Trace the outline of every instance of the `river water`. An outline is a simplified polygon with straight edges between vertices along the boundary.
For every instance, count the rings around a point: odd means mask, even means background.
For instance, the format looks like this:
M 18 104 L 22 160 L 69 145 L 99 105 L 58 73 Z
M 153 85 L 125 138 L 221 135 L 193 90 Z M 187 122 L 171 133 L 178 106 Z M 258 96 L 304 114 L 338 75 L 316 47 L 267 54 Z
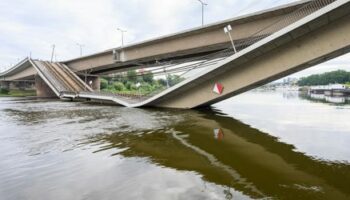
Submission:
M 37 200 L 57 199 L 61 200 L 80 199 L 213 199 L 350 199 L 350 105 L 331 103 L 302 97 L 296 93 L 262 92 L 249 92 L 217 104 L 210 109 L 202 110 L 134 109 L 114 106 L 24 98 L 0 98 L 0 200 L 30 199 Z

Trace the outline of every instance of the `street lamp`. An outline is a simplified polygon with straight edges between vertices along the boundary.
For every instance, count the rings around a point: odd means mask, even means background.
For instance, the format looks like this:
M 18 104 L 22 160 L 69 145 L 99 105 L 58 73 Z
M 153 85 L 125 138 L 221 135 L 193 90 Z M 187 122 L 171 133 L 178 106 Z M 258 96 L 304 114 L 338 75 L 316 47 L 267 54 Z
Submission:
M 204 6 L 207 6 L 208 4 L 204 2 L 202 1 L 204 0 L 197 0 L 201 3 L 202 7 L 202 26 L 204 26 Z
M 231 33 L 232 29 L 231 25 L 226 25 L 228 26 L 224 27 L 224 32 L 229 35 L 230 40 L 235 53 L 237 53 L 237 51 L 232 38 Z
M 52 47 L 51 62 L 53 62 L 55 51 L 55 44 L 53 44 Z
M 124 33 L 128 32 L 127 31 L 120 28 L 117 28 L 117 30 L 121 32 L 121 35 L 122 47 L 124 46 Z
M 80 52 L 80 56 L 84 55 L 83 54 L 83 48 L 85 45 L 78 43 L 75 44 L 78 46 L 79 46 Z

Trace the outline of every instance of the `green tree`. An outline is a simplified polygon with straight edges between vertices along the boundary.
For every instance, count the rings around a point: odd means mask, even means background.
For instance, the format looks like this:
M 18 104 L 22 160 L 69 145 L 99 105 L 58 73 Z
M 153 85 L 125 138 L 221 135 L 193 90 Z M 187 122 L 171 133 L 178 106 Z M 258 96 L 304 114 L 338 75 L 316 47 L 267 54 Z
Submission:
M 158 84 L 163 86 L 167 86 L 167 82 L 166 79 L 161 79 L 163 78 L 157 80 Z
M 100 84 L 100 89 L 102 90 L 107 89 L 108 85 L 108 81 L 106 79 L 102 78 L 101 77 Z
M 167 79 L 169 83 L 169 86 L 173 86 L 177 84 L 178 83 L 179 83 L 185 79 L 183 78 L 178 75 L 169 75 L 168 74 Z
M 0 88 L 0 94 L 9 94 L 9 90 L 4 88 Z
M 123 91 L 125 88 L 124 84 L 121 82 L 114 82 L 114 84 L 113 85 L 115 90 L 118 91 Z
M 136 84 L 130 81 L 129 81 L 125 84 L 125 88 L 130 91 L 134 91 L 138 89 L 136 86 Z
M 134 70 L 129 70 L 127 73 L 127 80 L 132 82 L 135 83 L 136 83 L 137 79 L 137 72 Z
M 146 92 L 151 92 L 153 89 L 152 85 L 148 83 L 144 83 L 140 86 L 140 90 Z
M 340 84 L 344 84 L 348 82 L 350 82 L 350 72 L 348 72 L 343 70 L 339 70 L 337 71 L 329 72 L 321 74 L 313 75 L 306 77 L 301 78 L 298 82 L 298 85 L 301 86 L 324 85 L 333 84 L 337 83 Z
M 154 81 L 154 76 L 152 72 L 145 72 L 142 77 L 144 82 L 152 84 Z

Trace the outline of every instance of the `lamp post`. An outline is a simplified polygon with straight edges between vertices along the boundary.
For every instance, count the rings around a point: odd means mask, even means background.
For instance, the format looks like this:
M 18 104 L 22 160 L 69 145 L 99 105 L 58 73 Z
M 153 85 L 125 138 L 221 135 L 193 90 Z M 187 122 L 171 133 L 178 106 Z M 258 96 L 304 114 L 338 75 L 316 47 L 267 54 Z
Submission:
M 127 31 L 120 28 L 117 28 L 117 30 L 121 32 L 121 35 L 122 47 L 124 46 L 124 33 L 128 32 Z
M 55 51 L 55 44 L 53 44 L 52 47 L 51 62 L 53 62 Z
M 202 26 L 204 26 L 204 6 L 207 6 L 208 4 L 204 2 L 202 1 L 204 0 L 197 0 L 201 3 L 202 7 Z
M 224 27 L 224 32 L 229 35 L 230 40 L 235 53 L 237 53 L 237 51 L 231 35 L 232 28 L 231 25 L 226 25 L 228 26 Z
M 85 45 L 78 43 L 75 44 L 79 47 L 80 51 L 80 56 L 84 55 L 83 54 L 83 48 Z

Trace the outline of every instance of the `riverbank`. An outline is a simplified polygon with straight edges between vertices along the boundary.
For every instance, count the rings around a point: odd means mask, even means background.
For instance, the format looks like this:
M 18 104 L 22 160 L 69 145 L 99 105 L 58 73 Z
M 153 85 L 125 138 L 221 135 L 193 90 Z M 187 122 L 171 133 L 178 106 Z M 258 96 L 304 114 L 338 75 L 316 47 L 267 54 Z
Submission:
M 11 90 L 7 93 L 0 93 L 0 97 L 21 97 L 36 96 L 36 91 L 34 90 Z

